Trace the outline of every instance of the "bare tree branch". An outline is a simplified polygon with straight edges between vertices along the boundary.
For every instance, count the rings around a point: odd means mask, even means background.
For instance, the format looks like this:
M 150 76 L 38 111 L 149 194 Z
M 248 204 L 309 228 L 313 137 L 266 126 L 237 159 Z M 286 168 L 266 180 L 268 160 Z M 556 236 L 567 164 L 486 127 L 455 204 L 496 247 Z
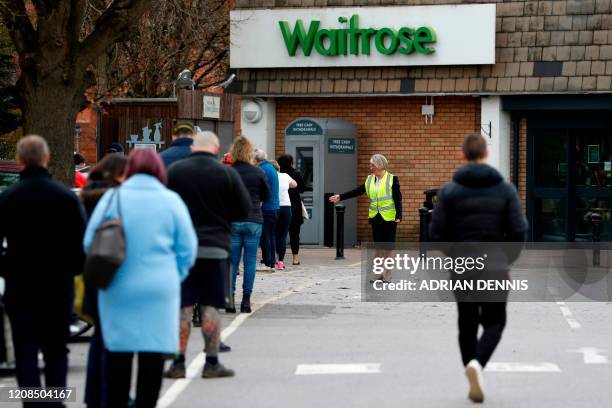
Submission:
M 124 40 L 137 19 L 151 2 L 151 0 L 115 0 L 110 5 L 96 21 L 94 31 L 85 38 L 81 44 L 79 55 L 79 63 L 83 68 L 90 64 L 94 63 L 96 58 L 113 44 L 120 41 Z
M 0 10 L 3 20 L 6 25 L 16 50 L 21 58 L 25 58 L 27 54 L 31 53 L 35 50 L 37 43 L 37 39 L 36 32 L 27 14 L 23 0 L 6 0 L 0 3 Z

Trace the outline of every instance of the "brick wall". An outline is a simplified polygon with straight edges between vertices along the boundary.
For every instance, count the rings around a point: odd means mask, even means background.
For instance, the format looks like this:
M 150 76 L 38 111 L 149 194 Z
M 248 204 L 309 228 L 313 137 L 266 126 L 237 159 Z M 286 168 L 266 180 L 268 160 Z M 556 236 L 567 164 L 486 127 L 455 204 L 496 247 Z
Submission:
M 97 143 L 96 139 L 97 119 L 97 114 L 92 107 L 89 107 L 78 113 L 76 123 L 80 127 L 81 131 L 79 139 L 79 153 L 83 155 L 88 165 L 95 165 L 97 158 Z
M 465 134 L 480 130 L 480 99 L 471 97 L 438 97 L 434 98 L 435 114 L 432 124 L 426 124 L 420 111 L 425 98 L 407 97 L 345 98 L 341 100 L 329 98 L 280 98 L 276 100 L 276 140 L 277 152 L 284 152 L 284 130 L 291 121 L 301 116 L 338 118 L 350 121 L 356 126 L 358 133 L 358 180 L 364 181 L 369 172 L 369 159 L 373 153 L 381 153 L 389 159 L 391 172 L 399 177 L 403 196 L 404 218 L 398 230 L 398 241 L 418 241 L 418 210 L 424 199 L 423 190 L 437 188 L 447 182 L 456 168 L 461 165 L 460 148 Z M 367 199 L 363 196 L 359 199 L 358 220 L 358 240 L 371 240 L 370 228 L 367 222 Z
M 458 0 L 236 0 L 236 8 L 417 5 L 467 4 L 472 3 L 497 3 L 496 32 L 496 65 L 399 68 L 327 68 L 238 70 L 239 85 L 243 94 L 274 95 L 305 94 L 406 94 L 465 93 L 489 94 L 544 93 L 611 92 L 612 77 L 612 0 L 544 0 L 534 1 L 492 0 L 480 1 Z
M 518 192 L 523 209 L 526 209 L 527 197 L 527 120 L 523 117 L 520 121 L 519 130 L 519 185 Z M 510 174 L 512 175 L 514 171 L 514 133 L 512 133 L 509 149 L 510 149 Z M 511 129 L 514 129 L 514 124 L 511 124 Z

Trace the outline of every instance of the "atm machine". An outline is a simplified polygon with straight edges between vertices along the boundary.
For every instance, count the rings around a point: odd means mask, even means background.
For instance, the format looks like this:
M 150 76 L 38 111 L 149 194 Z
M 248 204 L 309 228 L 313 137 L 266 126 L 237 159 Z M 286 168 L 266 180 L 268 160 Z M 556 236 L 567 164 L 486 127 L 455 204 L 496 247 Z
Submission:
M 333 193 L 341 193 L 358 187 L 357 172 L 357 130 L 350 122 L 337 119 L 313 118 L 298 118 L 290 123 L 285 130 L 285 140 L 286 152 L 294 157 L 294 165 L 304 180 L 305 188 L 302 199 L 310 218 L 301 227 L 300 242 L 306 244 L 323 245 L 325 228 L 329 231 L 332 226 L 325 223 L 335 223 L 335 214 L 331 217 L 324 217 L 325 203 L 326 197 Z M 356 244 L 357 238 L 356 214 L 357 210 L 357 198 L 341 202 L 346 205 L 345 220 L 345 245 L 349 247 Z

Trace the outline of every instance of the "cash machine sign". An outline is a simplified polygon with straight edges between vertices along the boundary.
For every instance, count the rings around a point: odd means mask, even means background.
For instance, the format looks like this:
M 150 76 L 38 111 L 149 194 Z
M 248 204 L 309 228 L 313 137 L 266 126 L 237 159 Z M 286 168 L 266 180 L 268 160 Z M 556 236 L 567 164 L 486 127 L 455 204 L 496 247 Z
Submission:
M 319 124 L 311 120 L 299 120 L 292 123 L 288 128 L 286 132 L 286 136 L 319 136 L 323 135 L 323 130 Z

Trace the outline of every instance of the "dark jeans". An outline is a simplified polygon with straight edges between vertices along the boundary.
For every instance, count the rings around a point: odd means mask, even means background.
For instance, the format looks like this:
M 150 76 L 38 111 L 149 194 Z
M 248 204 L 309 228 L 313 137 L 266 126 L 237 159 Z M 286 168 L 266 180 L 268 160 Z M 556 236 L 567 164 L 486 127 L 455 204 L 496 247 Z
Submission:
M 458 302 L 458 313 L 459 341 L 463 364 L 467 365 L 472 359 L 476 359 L 484 369 L 500 340 L 506 321 L 506 302 L 500 302 L 479 303 L 473 302 Z M 484 330 L 480 339 L 477 338 L 478 328 L 481 324 Z
M 138 372 L 137 377 L 136 400 L 135 406 L 138 408 L 152 408 L 156 406 L 157 401 L 161 387 L 164 362 L 163 354 L 159 353 L 140 352 L 138 355 Z M 113 408 L 126 408 L 128 404 L 132 372 L 132 362 L 134 353 L 128 352 L 107 352 L 108 358 L 108 373 L 109 405 Z
M 38 363 L 38 352 L 42 351 L 44 358 L 44 374 L 46 387 L 65 387 L 67 379 L 68 357 L 67 340 L 69 336 L 69 326 L 72 314 L 71 308 L 66 308 L 64 314 L 59 310 L 48 311 L 27 309 L 16 306 L 7 308 L 11 324 L 14 349 L 15 353 L 17 382 L 20 387 L 41 387 L 41 381 Z M 63 407 L 63 403 L 57 402 L 44 405 L 50 407 Z M 38 403 L 24 403 L 24 407 L 34 406 Z
M 275 268 L 275 234 L 276 226 L 279 216 L 279 210 L 262 210 L 263 218 L 263 223 L 261 241 L 262 256 L 265 265 L 271 268 Z
M 86 379 L 85 398 L 85 402 L 88 407 L 93 407 L 108 408 L 108 390 L 106 378 L 107 374 L 107 352 L 105 349 L 101 333 L 101 327 L 97 324 L 93 335 L 90 340 L 90 346 L 88 356 Z
M 291 219 L 292 212 L 290 206 L 281 206 L 279 212 L 279 218 L 277 223 L 275 232 L 276 236 L 276 252 L 278 255 L 278 260 L 283 262 L 285 257 L 287 242 L 287 236 Z

